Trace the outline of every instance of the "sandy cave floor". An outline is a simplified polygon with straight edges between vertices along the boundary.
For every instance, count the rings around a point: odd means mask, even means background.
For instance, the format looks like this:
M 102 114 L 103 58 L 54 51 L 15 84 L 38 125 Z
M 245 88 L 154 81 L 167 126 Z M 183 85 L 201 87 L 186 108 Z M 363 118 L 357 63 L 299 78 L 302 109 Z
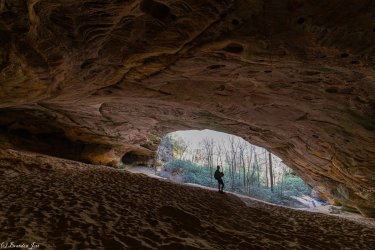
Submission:
M 356 223 L 359 223 L 367 227 L 371 227 L 375 229 L 375 218 L 366 218 L 359 214 L 360 213 L 356 213 L 345 211 L 340 211 L 340 213 L 331 213 L 329 209 L 332 206 L 328 205 L 318 206 L 314 208 L 294 208 L 294 209 L 313 212 L 326 214 L 343 218 L 350 220 Z M 252 198 L 248 196 L 226 191 L 226 192 L 237 196 L 247 204 L 250 206 L 256 204 L 257 207 L 265 206 L 272 209 L 274 207 L 284 207 L 286 206 L 274 205 L 270 207 L 270 203 L 262 201 L 258 199 Z M 155 173 L 155 169 L 150 167 L 144 166 L 126 166 L 124 170 L 128 171 L 132 173 L 140 173 L 145 174 L 151 177 L 157 178 L 166 179 L 166 178 L 161 177 Z M 194 186 L 206 189 L 215 191 L 217 189 L 193 183 L 184 183 L 185 185 Z M 180 178 L 173 178 L 171 179 L 167 179 L 174 182 L 181 183 Z
M 232 194 L 222 194 L 202 188 L 178 184 L 140 174 L 135 174 L 106 167 L 90 165 L 36 154 L 2 150 L 0 154 L 0 199 L 0 242 L 30 243 L 35 242 L 40 245 L 39 249 L 364 249 L 375 249 L 375 228 L 339 217 L 285 208 L 250 200 L 246 201 Z

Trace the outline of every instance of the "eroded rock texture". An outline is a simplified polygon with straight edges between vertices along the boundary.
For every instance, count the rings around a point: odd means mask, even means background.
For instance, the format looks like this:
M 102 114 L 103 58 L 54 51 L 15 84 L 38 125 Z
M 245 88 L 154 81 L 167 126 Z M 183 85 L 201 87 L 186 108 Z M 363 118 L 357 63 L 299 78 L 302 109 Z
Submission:
M 271 249 L 284 250 L 314 250 L 318 249 L 331 250 L 351 250 L 355 249 L 372 250 L 375 243 L 375 223 L 364 224 L 357 220 L 351 221 L 339 217 L 276 206 L 228 193 L 224 195 L 212 190 L 189 186 L 153 178 L 140 174 L 134 174 L 102 166 L 90 165 L 43 155 L 3 149 L 0 153 L 0 174 L 7 177 L 0 182 L 0 226 L 1 230 L 0 239 L 4 246 L 12 239 L 26 239 L 39 245 L 32 249 L 99 249 L 164 250 L 173 249 L 205 250 L 228 249 L 239 250 L 248 249 L 267 250 Z
M 253 143 L 267 148 L 280 157 L 323 196 L 334 202 L 357 208 L 365 216 L 375 216 L 375 2 L 371 0 L 334 0 L 330 1 L 306 0 L 180 0 L 144 0 L 140 1 L 112 0 L 2 0 L 0 4 L 0 80 L 0 118 L 1 144 L 3 148 L 25 149 L 97 164 L 117 165 L 121 160 L 140 162 L 152 158 L 160 136 L 175 130 L 208 128 L 238 135 Z

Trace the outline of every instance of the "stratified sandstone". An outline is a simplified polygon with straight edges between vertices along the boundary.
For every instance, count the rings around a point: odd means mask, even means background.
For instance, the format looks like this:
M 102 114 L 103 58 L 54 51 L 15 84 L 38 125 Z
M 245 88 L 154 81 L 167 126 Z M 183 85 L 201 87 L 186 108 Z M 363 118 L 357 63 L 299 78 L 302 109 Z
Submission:
M 375 216 L 375 2 L 371 0 L 334 0 L 330 1 L 308 0 L 291 0 L 163 1 L 35 0 L 31 1 L 5 0 L 0 3 L 0 126 L 2 147 L 29 150 L 81 161 L 116 166 L 120 161 L 141 163 L 153 157 L 160 136 L 175 130 L 208 128 L 238 135 L 252 143 L 265 147 L 280 157 L 323 196 L 333 202 L 356 208 L 365 216 Z

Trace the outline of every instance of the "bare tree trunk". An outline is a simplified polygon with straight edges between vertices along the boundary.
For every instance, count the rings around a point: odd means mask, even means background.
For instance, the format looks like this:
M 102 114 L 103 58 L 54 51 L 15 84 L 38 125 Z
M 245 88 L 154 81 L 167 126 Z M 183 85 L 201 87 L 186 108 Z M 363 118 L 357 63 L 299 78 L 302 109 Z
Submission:
M 243 166 L 242 164 L 243 168 L 243 185 L 245 189 L 246 187 L 246 169 L 245 162 L 243 159 L 242 162 Z
M 269 184 L 268 171 L 267 155 L 266 154 L 267 151 L 264 149 L 264 154 L 265 166 L 266 174 L 265 172 L 266 181 L 266 185 L 267 189 L 269 188 Z
M 218 144 L 216 147 L 216 151 L 218 156 L 217 159 L 217 165 L 223 166 L 223 161 L 222 156 L 225 150 L 223 150 L 223 146 L 219 143 Z M 223 141 L 220 142 L 223 143 Z
M 230 146 L 230 154 L 229 154 L 231 165 L 231 185 L 232 191 L 234 186 L 236 176 L 236 172 L 237 154 L 237 146 L 235 143 L 235 139 L 233 136 L 229 138 Z
M 250 144 L 247 148 L 246 161 L 246 168 L 247 166 L 246 175 L 246 189 L 248 194 L 250 194 L 250 189 L 252 185 L 255 168 L 254 169 L 253 158 L 253 153 L 254 147 L 251 145 Z
M 246 169 L 245 156 L 245 152 L 247 144 L 248 143 L 244 141 L 242 142 L 239 141 L 238 143 L 239 155 L 239 165 L 240 165 L 242 169 L 243 179 L 243 186 L 245 190 L 246 188 Z M 239 175 L 240 177 L 240 172 Z M 241 171 L 240 169 L 239 171 Z
M 269 153 L 269 165 L 270 181 L 270 185 L 272 193 L 274 191 L 273 188 L 274 183 L 273 176 L 272 161 L 272 156 L 270 152 Z
M 205 138 L 202 143 L 203 145 L 203 149 L 205 156 L 207 166 L 210 170 L 211 187 L 213 184 L 213 160 L 214 148 L 215 144 L 213 139 Z
M 246 189 L 248 193 L 250 192 L 251 178 L 250 174 L 251 160 L 251 155 L 248 155 L 246 158 L 246 168 L 247 166 L 246 175 Z M 249 153 L 251 154 L 251 150 Z
M 259 164 L 256 152 L 254 154 L 254 163 L 257 170 L 257 183 L 259 189 L 260 187 L 260 171 Z
M 210 172 L 211 182 L 211 186 L 213 183 L 213 170 L 212 165 L 210 161 L 210 159 L 207 161 L 209 162 L 208 165 L 209 163 Z
M 226 153 L 225 153 L 227 165 L 228 165 L 228 176 L 230 180 L 230 184 L 232 189 L 233 187 L 233 163 L 231 153 L 225 149 Z
M 280 197 L 284 196 L 283 195 L 283 191 L 285 176 L 286 170 L 284 166 L 283 165 L 282 169 L 281 185 L 279 186 L 281 186 L 280 191 Z

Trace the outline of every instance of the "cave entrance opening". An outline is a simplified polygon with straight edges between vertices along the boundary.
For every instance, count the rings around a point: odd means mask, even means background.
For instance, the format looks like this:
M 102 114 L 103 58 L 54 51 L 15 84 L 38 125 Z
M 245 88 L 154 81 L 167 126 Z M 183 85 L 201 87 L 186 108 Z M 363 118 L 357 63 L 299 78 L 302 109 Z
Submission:
M 173 181 L 184 183 L 193 183 L 212 188 L 217 188 L 217 182 L 214 178 L 214 173 L 218 165 L 221 166 L 221 170 L 224 174 L 225 191 L 228 191 L 250 196 L 258 199 L 277 204 L 302 208 L 306 207 L 310 208 L 324 204 L 324 201 L 318 199 L 314 194 L 310 187 L 300 178 L 278 157 L 269 152 L 265 149 L 254 145 L 237 136 L 211 130 L 189 130 L 185 131 L 178 131 L 170 133 L 163 137 L 158 148 L 156 163 L 157 169 L 156 174 L 162 177 L 167 178 Z

